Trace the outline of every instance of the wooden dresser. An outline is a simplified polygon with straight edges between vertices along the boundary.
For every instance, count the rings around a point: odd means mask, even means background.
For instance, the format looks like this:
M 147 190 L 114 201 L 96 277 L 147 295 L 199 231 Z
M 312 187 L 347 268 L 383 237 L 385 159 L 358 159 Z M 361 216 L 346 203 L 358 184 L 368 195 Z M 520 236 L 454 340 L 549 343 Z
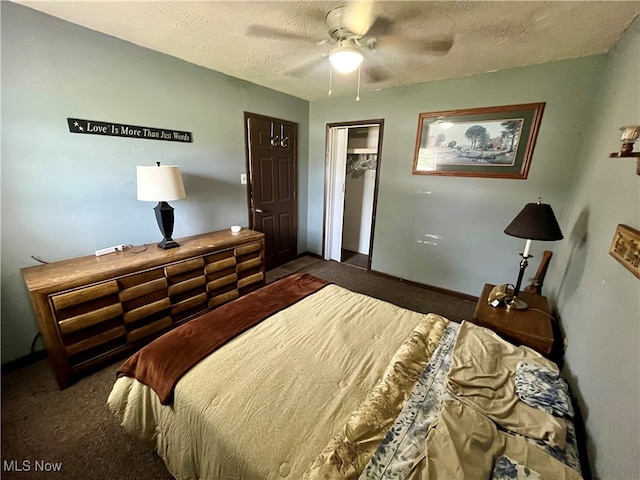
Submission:
M 235 235 L 226 230 L 177 239 L 179 247 L 163 251 L 154 244 L 138 246 L 98 257 L 93 255 L 25 268 L 21 272 L 30 294 L 41 333 L 60 388 L 68 387 L 83 372 L 140 347 L 159 335 L 205 311 L 216 307 L 264 285 L 265 281 L 265 242 L 263 233 L 245 229 Z

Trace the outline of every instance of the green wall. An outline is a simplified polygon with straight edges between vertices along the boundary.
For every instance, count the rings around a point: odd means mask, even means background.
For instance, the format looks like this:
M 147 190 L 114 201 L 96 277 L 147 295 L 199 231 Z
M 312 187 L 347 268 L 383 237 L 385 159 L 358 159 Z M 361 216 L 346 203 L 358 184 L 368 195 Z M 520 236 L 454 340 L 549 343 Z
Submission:
M 9 2 L 0 2 L 2 63 L 1 237 L 2 241 L 2 362 L 27 355 L 38 328 L 18 269 L 36 264 L 31 255 L 50 261 L 89 254 L 99 248 L 120 243 L 139 244 L 160 240 L 151 205 L 135 199 L 135 165 L 157 162 L 181 165 L 188 197 L 176 203 L 176 237 L 248 223 L 245 190 L 238 178 L 245 170 L 242 112 L 246 110 L 299 122 L 299 251 L 322 252 L 326 123 L 385 118 L 373 269 L 407 279 L 477 295 L 485 282 L 515 282 L 523 241 L 504 235 L 503 230 L 524 205 L 540 196 L 555 209 L 566 240 L 550 243 L 534 242 L 528 276 L 532 276 L 543 249 L 555 251 L 544 291 L 556 306 L 569 339 L 566 371 L 586 417 L 591 463 L 597 478 L 640 478 L 637 455 L 627 454 L 639 445 L 640 284 L 607 253 L 617 223 L 640 227 L 640 190 L 633 160 L 608 160 L 608 152 L 618 149 L 619 126 L 640 121 L 638 20 L 610 54 L 363 94 L 358 104 L 352 96 L 307 102 L 163 55 L 59 20 Z M 411 175 L 418 114 L 432 111 L 537 102 L 547 102 L 528 180 L 511 180 Z M 195 142 L 187 144 L 70 134 L 65 123 L 68 116 L 190 131 Z M 437 246 L 420 243 L 427 233 L 441 236 Z
M 299 146 L 300 250 L 305 251 L 308 102 L 88 30 L 10 2 L 0 2 L 2 22 L 2 316 L 2 362 L 28 355 L 37 327 L 19 269 L 36 264 L 31 255 L 50 261 L 92 254 L 95 250 L 120 243 L 138 245 L 161 240 L 151 203 L 136 200 L 135 165 L 152 165 L 157 161 L 181 166 L 188 198 L 173 203 L 176 216 L 174 238 L 248 223 L 246 187 L 240 184 L 240 174 L 246 171 L 243 110 L 290 120 L 299 124 Z M 193 132 L 193 143 L 184 143 L 71 134 L 65 121 L 70 117 Z
M 594 113 L 589 120 L 589 127 L 579 148 L 580 166 L 561 221 L 565 227 L 565 240 L 559 244 L 548 274 L 550 295 L 554 298 L 568 339 L 565 372 L 581 405 L 589 438 L 589 456 L 596 477 L 607 479 L 640 479 L 640 300 L 640 280 L 608 254 L 617 224 L 623 223 L 640 231 L 640 178 L 636 173 L 636 159 L 610 159 L 609 154 L 620 148 L 620 126 L 640 123 L 640 17 L 627 30 L 624 37 L 609 53 L 601 90 L 594 96 L 595 104 Z M 636 141 L 636 152 L 640 146 Z
M 308 247 L 314 254 L 322 251 L 324 142 L 326 123 L 379 118 L 385 119 L 383 146 L 380 165 L 380 182 L 372 264 L 372 269 L 410 280 L 479 296 L 484 283 L 515 283 L 524 241 L 506 235 L 502 231 L 524 206 L 542 196 L 545 203 L 550 203 L 558 216 L 570 201 L 568 189 L 581 162 L 579 151 L 591 114 L 593 97 L 599 86 L 605 55 L 578 59 L 363 94 L 359 103 L 347 97 L 310 102 Z M 527 180 L 411 175 L 419 113 L 546 101 L 545 110 Z M 554 243 L 533 242 L 530 276 L 534 274 L 541 251 L 556 248 Z M 432 239 L 424 235 L 438 235 L 437 246 L 419 242 Z
M 590 466 L 595 478 L 616 479 L 640 479 L 640 461 L 634 453 L 640 444 L 640 282 L 607 253 L 617 224 L 624 223 L 640 230 L 640 186 L 635 159 L 608 159 L 609 153 L 619 148 L 620 126 L 640 122 L 640 20 L 636 20 L 616 47 L 608 54 L 364 94 L 359 104 L 347 97 L 312 102 L 310 107 L 308 235 L 309 250 L 322 252 L 324 145 L 326 123 L 385 118 L 385 124 L 372 269 L 400 277 L 478 296 L 484 283 L 515 283 L 523 242 L 502 232 L 524 205 L 540 196 L 553 206 L 566 239 L 557 243 L 534 242 L 527 277 L 533 276 L 543 249 L 554 251 L 544 290 L 569 338 L 563 375 L 569 380 L 586 420 Z M 423 112 L 536 102 L 547 102 L 528 179 L 518 180 L 417 176 L 411 174 L 418 114 Z M 437 246 L 419 244 L 426 234 L 442 235 Z

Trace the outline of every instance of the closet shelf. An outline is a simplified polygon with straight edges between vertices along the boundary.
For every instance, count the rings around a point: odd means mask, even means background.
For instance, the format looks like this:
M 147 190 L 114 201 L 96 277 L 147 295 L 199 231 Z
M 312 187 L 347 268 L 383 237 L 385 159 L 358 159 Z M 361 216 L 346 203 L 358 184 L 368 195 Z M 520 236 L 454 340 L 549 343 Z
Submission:
M 348 155 L 349 154 L 377 154 L 377 148 L 351 148 L 347 150 Z

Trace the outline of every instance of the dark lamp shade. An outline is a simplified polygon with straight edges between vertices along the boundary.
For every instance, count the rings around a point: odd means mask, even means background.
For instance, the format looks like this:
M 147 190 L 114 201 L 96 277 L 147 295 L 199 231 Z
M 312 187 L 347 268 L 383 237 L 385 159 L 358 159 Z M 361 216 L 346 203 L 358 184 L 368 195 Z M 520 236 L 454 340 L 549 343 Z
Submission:
M 545 241 L 554 241 L 563 239 L 563 235 L 561 231 L 553 211 L 550 205 L 541 203 L 528 203 L 503 232 L 515 237 L 532 240 Z

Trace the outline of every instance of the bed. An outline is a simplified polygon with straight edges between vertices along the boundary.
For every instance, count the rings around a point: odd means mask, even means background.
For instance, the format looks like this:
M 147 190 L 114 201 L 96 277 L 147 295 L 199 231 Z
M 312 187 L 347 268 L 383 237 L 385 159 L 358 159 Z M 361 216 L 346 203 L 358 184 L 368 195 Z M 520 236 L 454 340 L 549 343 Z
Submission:
M 176 479 L 359 479 L 526 478 L 581 478 L 574 429 L 569 412 L 550 412 L 549 408 L 567 407 L 566 392 L 543 390 L 544 406 L 526 404 L 518 395 L 534 397 L 541 392 L 527 383 L 528 367 L 535 367 L 553 377 L 556 365 L 528 348 L 512 346 L 488 330 L 466 322 L 456 324 L 439 315 L 414 312 L 334 285 L 309 275 L 292 275 L 210 312 L 162 336 L 123 363 L 108 399 L 109 407 L 127 432 L 151 444 Z

